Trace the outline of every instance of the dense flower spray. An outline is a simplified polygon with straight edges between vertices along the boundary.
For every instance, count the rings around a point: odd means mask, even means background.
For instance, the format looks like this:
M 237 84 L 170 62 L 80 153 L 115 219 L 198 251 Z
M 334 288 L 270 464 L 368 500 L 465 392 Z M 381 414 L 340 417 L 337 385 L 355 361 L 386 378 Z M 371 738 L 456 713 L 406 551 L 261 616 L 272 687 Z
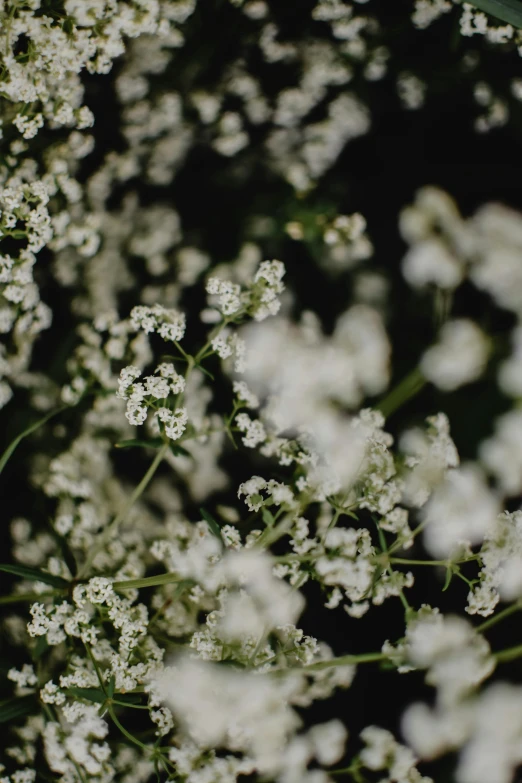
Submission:
M 193 0 L 3 0 L 0 11 L 0 400 L 13 438 L 0 457 L 0 486 L 11 474 L 15 489 L 7 513 L 11 548 L 3 556 L 1 722 L 8 724 L 0 754 L 0 783 L 150 783 L 231 783 L 244 779 L 294 783 L 432 783 L 439 759 L 452 753 L 454 783 L 511 783 L 522 760 L 521 686 L 504 675 L 503 664 L 522 657 L 521 642 L 503 646 L 489 630 L 522 609 L 522 413 L 522 266 L 522 216 L 499 203 L 487 203 L 466 217 L 442 188 L 423 186 L 397 218 L 406 249 L 394 275 L 373 259 L 379 231 L 358 211 L 338 207 L 328 183 L 349 144 L 371 132 L 379 81 L 390 78 L 400 110 L 415 113 L 430 101 L 433 82 L 398 64 L 386 9 L 376 0 L 319 0 L 304 5 L 291 30 L 284 7 L 264 0 L 224 0 L 211 9 Z M 459 69 L 476 109 L 471 123 L 479 135 L 509 123 L 522 97 L 521 78 L 488 81 L 477 50 L 501 58 L 522 54 L 522 34 L 515 24 L 451 0 L 411 0 L 403 22 L 417 40 L 450 22 L 459 38 Z M 219 228 L 215 252 L 211 215 L 187 219 L 187 176 L 209 165 L 224 191 L 251 181 L 270 197 L 246 203 Z M 393 723 L 379 701 L 369 723 L 356 695 L 361 666 L 401 679 L 420 671 L 433 694 L 394 704 Z M 461 456 L 455 405 L 479 389 L 499 399 L 487 434 Z M 434 318 L 407 325 L 407 356 L 424 340 L 401 380 L 404 344 L 396 330 L 397 289 L 412 312 L 431 309 Z M 326 308 L 305 290 L 307 277 L 328 291 Z M 426 571 L 452 604 L 423 588 Z M 398 620 L 389 634 L 379 610 Z M 395 420 L 414 398 L 418 409 Z M 329 698 L 339 691 L 341 714 Z

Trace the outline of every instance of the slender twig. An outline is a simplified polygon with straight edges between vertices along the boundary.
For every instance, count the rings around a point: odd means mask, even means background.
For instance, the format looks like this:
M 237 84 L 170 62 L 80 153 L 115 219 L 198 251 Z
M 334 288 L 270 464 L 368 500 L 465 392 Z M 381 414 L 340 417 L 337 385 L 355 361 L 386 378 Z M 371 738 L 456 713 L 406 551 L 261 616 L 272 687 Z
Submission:
M 5 604 L 28 602 L 34 602 L 39 601 L 44 598 L 50 598 L 55 597 L 58 593 L 56 590 L 51 592 L 39 593 L 22 593 L 5 596 L 0 596 L 0 605 Z
M 129 732 L 125 729 L 118 719 L 112 707 L 111 703 L 108 703 L 108 711 L 114 723 L 120 731 L 129 741 L 138 746 L 149 753 L 154 751 L 150 747 L 141 742 Z
M 48 421 L 71 406 L 69 405 L 63 405 L 55 410 L 50 412 L 36 422 L 29 426 L 12 441 L 0 458 L 0 474 L 2 471 L 15 450 L 24 438 L 31 434 L 46 423 Z
M 522 609 L 522 601 L 517 601 L 476 627 L 477 632 L 481 633 L 488 629 L 494 625 L 517 611 Z
M 109 541 L 111 536 L 117 529 L 120 524 L 126 517 L 134 504 L 142 494 L 153 477 L 158 467 L 168 450 L 170 445 L 167 441 L 158 451 L 154 460 L 139 484 L 133 492 L 128 502 L 123 509 L 103 531 L 100 535 L 97 544 L 93 546 L 82 568 L 79 573 L 80 578 L 85 577 L 97 555 L 102 551 Z
M 117 590 L 121 590 L 139 588 L 144 588 L 158 586 L 173 583 L 188 584 L 188 580 L 181 579 L 178 573 L 166 573 L 154 576 L 135 579 L 117 581 L 113 583 L 113 588 Z
M 314 663 L 303 667 L 304 671 L 316 671 L 335 667 L 388 660 L 390 658 L 387 654 L 380 652 L 372 652 L 374 653 L 351 654 L 346 655 Z
M 507 662 L 515 659 L 522 656 L 522 645 L 519 645 L 494 653 L 493 654 L 497 662 Z
M 375 406 L 387 418 L 406 402 L 420 392 L 427 382 L 420 370 L 416 367 L 395 387 L 393 388 L 383 400 Z

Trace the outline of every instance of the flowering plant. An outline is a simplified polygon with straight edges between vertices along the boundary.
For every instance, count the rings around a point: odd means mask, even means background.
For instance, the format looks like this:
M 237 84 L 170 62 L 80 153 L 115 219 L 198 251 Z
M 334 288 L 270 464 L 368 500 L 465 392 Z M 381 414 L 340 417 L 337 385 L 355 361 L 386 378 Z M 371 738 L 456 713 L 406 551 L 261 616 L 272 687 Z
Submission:
M 297 10 L 265 0 L 225 0 L 206 6 L 193 0 L 5 0 L 0 6 L 0 333 L 0 404 L 6 441 L 0 460 L 6 540 L 2 562 L 2 670 L 0 783 L 149 783 L 230 783 L 244 779 L 281 783 L 431 783 L 512 783 L 522 762 L 521 640 L 516 620 L 522 607 L 522 325 L 522 213 L 491 200 L 461 210 L 446 188 L 415 180 L 415 192 L 397 200 L 399 237 L 388 246 L 389 213 L 360 208 L 345 193 L 345 177 L 363 192 L 354 148 L 383 138 L 382 105 L 395 119 L 437 110 L 437 93 L 472 100 L 468 136 L 484 139 L 516 129 L 521 95 L 522 5 L 515 0 L 406 0 L 391 25 L 389 6 L 376 0 L 314 0 Z M 443 34 L 458 77 L 450 84 L 437 54 L 430 69 L 415 52 L 418 40 L 438 48 Z M 372 163 L 371 146 L 359 147 L 366 166 Z M 369 676 L 380 699 L 367 698 Z

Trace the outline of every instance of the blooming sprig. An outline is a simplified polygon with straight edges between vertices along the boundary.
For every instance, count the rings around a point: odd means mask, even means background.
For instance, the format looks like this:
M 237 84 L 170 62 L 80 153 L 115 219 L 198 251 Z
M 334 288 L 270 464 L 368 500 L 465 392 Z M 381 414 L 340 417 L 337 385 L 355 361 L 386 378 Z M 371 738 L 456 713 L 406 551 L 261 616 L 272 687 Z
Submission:
M 217 298 L 216 304 L 221 313 L 226 317 L 237 317 L 245 315 L 251 316 L 257 321 L 262 321 L 271 315 L 275 315 L 279 311 L 280 303 L 278 297 L 284 290 L 282 279 L 285 273 L 284 265 L 279 260 L 263 261 L 259 267 L 250 286 L 243 290 L 239 284 L 212 277 L 208 279 L 206 289 L 209 296 Z
M 164 340 L 175 342 L 179 341 L 184 337 L 185 331 L 185 316 L 176 310 L 165 308 L 161 305 L 157 304 L 152 307 L 141 305 L 134 307 L 130 315 L 131 322 L 136 329 L 141 329 L 147 334 L 157 332 Z
M 122 398 L 127 400 L 126 416 L 130 424 L 140 425 L 145 423 L 149 409 L 153 410 L 160 421 L 165 424 L 165 430 L 168 437 L 175 440 L 180 437 L 188 420 L 185 409 L 179 409 L 174 412 L 165 407 L 157 407 L 158 401 L 166 401 L 170 395 L 180 395 L 185 390 L 185 378 L 176 372 L 173 363 L 162 363 L 156 369 L 154 375 L 144 377 L 142 381 L 137 380 L 141 375 L 141 371 L 133 365 L 128 366 L 121 370 L 117 395 Z
M 522 711 L 519 685 L 485 682 L 506 662 L 522 657 L 516 614 L 522 609 L 522 515 L 514 506 L 522 490 L 522 372 L 522 234 L 520 214 L 495 202 L 464 218 L 451 197 L 436 187 L 423 188 L 400 216 L 399 229 L 408 247 L 402 263 L 392 254 L 385 270 L 371 264 L 373 245 L 362 213 L 337 214 L 338 193 L 353 191 L 350 181 L 338 190 L 344 145 L 371 129 L 371 87 L 388 73 L 392 101 L 410 111 L 430 102 L 431 75 L 413 73 L 415 46 L 404 69 L 394 53 L 396 26 L 364 3 L 318 0 L 296 18 L 272 0 L 237 0 L 216 4 L 214 17 L 232 34 L 218 50 L 205 42 L 207 12 L 192 0 L 5 0 L 0 11 L 0 334 L 0 407 L 9 404 L 5 428 L 15 437 L 0 457 L 0 480 L 14 478 L 6 506 L 13 549 L 0 571 L 15 581 L 11 592 L 0 597 L 6 678 L 0 712 L 6 730 L 0 782 L 119 783 L 182 780 L 186 783 L 232 783 L 247 776 L 277 783 L 326 783 L 342 774 L 357 783 L 431 783 L 416 762 L 455 753 L 455 783 L 511 783 L 522 760 Z M 419 39 L 446 14 L 460 26 L 459 69 L 480 109 L 471 124 L 480 133 L 505 125 L 522 94 L 521 79 L 488 78 L 490 57 L 522 54 L 522 35 L 513 24 L 498 24 L 466 2 L 461 9 L 447 0 L 413 0 L 410 28 Z M 367 665 L 373 683 L 420 669 L 433 693 L 432 705 L 413 704 L 402 718 L 403 746 L 386 729 L 370 724 L 346 745 L 353 710 L 314 726 L 310 706 L 348 687 Z M 228 226 L 226 248 L 238 247 L 233 260 L 219 261 L 225 251 L 189 199 L 178 201 L 187 172 L 212 193 L 213 181 L 246 203 L 259 184 L 256 212 L 241 224 L 242 207 Z M 472 412 L 472 449 L 465 447 L 466 413 L 458 398 L 474 382 L 478 409 L 498 384 L 498 420 Z M 403 298 L 407 345 L 402 344 L 394 297 L 399 268 L 413 291 Z M 299 264 L 263 259 L 286 251 L 284 233 L 299 244 Z M 509 617 L 514 644 L 503 649 L 489 629 Z M 468 317 L 467 294 L 474 286 L 481 305 Z M 395 714 L 398 719 L 409 690 L 397 688 Z M 510 340 L 493 333 L 499 320 L 513 329 Z M 364 705 L 377 724 L 383 699 Z M 104 125 L 84 103 L 84 87 L 91 107 L 104 107 Z M 446 593 L 445 610 L 433 605 L 437 586 Z M 193 161 L 204 148 L 202 183 Z M 204 275 L 208 306 L 195 286 Z M 332 627 L 333 651 L 320 637 Z M 220 177 L 209 176 L 217 158 Z M 405 379 L 394 378 L 410 362 Z

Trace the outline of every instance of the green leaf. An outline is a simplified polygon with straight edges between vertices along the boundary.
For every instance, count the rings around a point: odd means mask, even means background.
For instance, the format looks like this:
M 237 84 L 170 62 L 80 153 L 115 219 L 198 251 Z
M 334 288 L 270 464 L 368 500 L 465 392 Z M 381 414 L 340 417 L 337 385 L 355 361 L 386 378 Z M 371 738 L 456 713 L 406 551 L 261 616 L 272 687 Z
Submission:
M 65 562 L 71 573 L 74 577 L 77 573 L 77 566 L 76 561 L 72 552 L 65 537 L 55 533 L 56 539 L 60 548 L 61 553 Z
M 106 694 L 99 688 L 88 688 L 72 687 L 65 690 L 67 694 L 93 702 L 98 703 L 103 703 L 106 699 Z
M 31 712 L 35 711 L 36 703 L 33 695 L 14 698 L 0 703 L 0 723 L 5 723 L 30 714 Z
M 471 0 L 470 4 L 478 9 L 491 15 L 502 21 L 513 25 L 518 28 L 522 28 L 522 2 L 519 0 Z
M 274 523 L 274 517 L 273 515 L 267 508 L 263 507 L 262 510 L 262 518 L 266 525 L 270 527 L 272 527 Z
M 182 455 L 190 458 L 193 459 L 193 456 L 183 447 L 174 443 L 173 442 L 170 446 L 170 448 L 171 452 L 176 456 Z
M 63 20 L 62 27 L 63 31 L 67 34 L 72 34 L 74 29 L 74 23 L 72 17 L 68 17 Z
M 199 369 L 207 376 L 212 380 L 215 380 L 214 375 L 211 373 L 205 368 L 200 364 L 198 364 L 195 366 Z
M 61 577 L 53 575 L 45 571 L 35 568 L 19 565 L 6 565 L 2 564 L 0 567 L 0 571 L 2 571 L 13 574 L 32 581 L 37 581 L 45 583 L 57 588 L 64 589 L 69 588 L 69 582 Z
M 109 681 L 107 692 L 109 698 L 112 698 L 114 694 L 115 684 L 115 679 L 114 675 L 112 675 Z
M 443 592 L 448 590 L 447 589 L 449 588 L 453 574 L 453 571 L 451 567 L 448 567 L 446 571 L 446 576 L 444 585 L 442 589 Z
M 214 518 L 204 509 L 200 508 L 200 512 L 203 518 L 206 522 L 211 532 L 223 543 L 223 540 L 220 527 Z
M 55 593 L 51 592 L 41 594 L 32 592 L 34 593 L 16 593 L 5 596 L 0 596 L 0 605 L 29 602 L 37 602 L 46 597 L 54 597 Z
M 0 460 L 0 473 L 2 472 L 6 464 L 17 447 L 22 440 L 56 415 L 69 407 L 69 405 L 64 405 L 49 413 L 27 428 L 15 438 L 4 452 Z
M 139 447 L 160 448 L 164 443 L 163 439 L 159 437 L 145 440 L 146 439 L 130 439 L 121 441 L 113 445 L 116 448 L 125 449 L 135 447 Z
M 47 636 L 41 636 L 36 643 L 33 651 L 32 655 L 35 660 L 39 660 L 49 648 L 50 646 L 47 640 Z
M 189 582 L 191 580 L 181 580 L 179 574 L 167 573 L 154 576 L 140 578 L 129 580 L 125 580 L 113 582 L 113 588 L 116 590 L 120 590 L 151 587 L 173 583 Z

